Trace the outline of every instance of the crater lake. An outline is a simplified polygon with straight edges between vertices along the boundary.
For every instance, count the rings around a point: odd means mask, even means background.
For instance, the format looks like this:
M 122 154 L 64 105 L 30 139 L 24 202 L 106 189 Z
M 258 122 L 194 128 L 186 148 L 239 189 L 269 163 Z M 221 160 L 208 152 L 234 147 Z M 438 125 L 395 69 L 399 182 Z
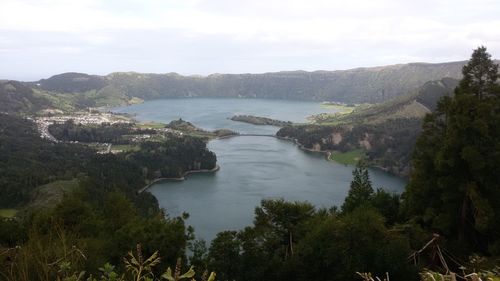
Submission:
M 211 140 L 207 147 L 216 154 L 220 170 L 212 174 L 190 174 L 184 182 L 162 182 L 154 185 L 149 190 L 158 200 L 160 205 L 171 216 L 180 215 L 184 212 L 189 213 L 188 224 L 194 227 L 197 239 L 212 240 L 218 232 L 226 230 L 238 230 L 252 224 L 255 207 L 259 205 L 262 199 L 277 198 L 294 201 L 307 201 L 319 208 L 328 208 L 341 205 L 347 194 L 352 177 L 353 167 L 326 160 L 322 154 L 301 150 L 292 142 L 264 136 L 241 136 L 222 139 Z M 318 102 L 255 99 L 228 99 L 184 98 L 156 100 L 126 107 L 114 108 L 114 112 L 134 114 L 136 119 L 143 121 L 153 121 L 166 123 L 181 118 L 201 128 L 208 130 L 227 128 L 241 133 L 274 135 L 279 128 L 271 126 L 261 126 L 228 120 L 234 115 L 252 115 L 306 124 L 306 118 L 311 115 L 325 112 L 334 113 L 333 109 L 323 108 Z M 376 169 L 370 169 L 370 175 L 374 188 L 381 187 L 390 192 L 401 193 L 406 185 L 406 180 Z

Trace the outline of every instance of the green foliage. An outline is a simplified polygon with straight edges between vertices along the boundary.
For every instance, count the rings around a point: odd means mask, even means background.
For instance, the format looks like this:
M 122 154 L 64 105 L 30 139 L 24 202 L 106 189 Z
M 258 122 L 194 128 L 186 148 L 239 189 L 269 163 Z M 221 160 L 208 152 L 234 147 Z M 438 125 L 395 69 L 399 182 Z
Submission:
M 0 81 L 0 112 L 4 113 L 19 114 L 33 114 L 42 108 L 47 107 L 50 103 L 46 100 L 33 94 L 33 90 L 29 87 L 20 82 L 14 81 Z
M 149 74 L 129 72 L 113 73 L 106 76 L 98 76 L 76 73 L 66 73 L 54 76 L 37 82 L 40 88 L 53 91 L 80 92 L 95 91 L 96 103 L 101 104 L 114 102 L 124 104 L 133 97 L 138 97 L 145 100 L 164 98 L 187 97 L 234 97 L 288 99 L 324 101 L 356 102 L 380 102 L 418 87 L 427 81 L 450 77 L 459 78 L 463 62 L 439 64 L 409 64 L 397 66 L 379 67 L 375 69 L 358 69 L 345 71 L 291 72 L 281 72 L 261 74 L 224 74 L 210 75 L 206 77 L 195 77 L 183 76 L 175 73 L 161 74 Z
M 310 204 L 297 202 L 286 202 L 282 200 L 264 200 L 256 212 L 254 225 L 239 232 L 229 231 L 219 233 L 212 243 L 209 254 L 212 266 L 218 272 L 219 280 L 356 280 L 355 271 L 369 271 L 379 276 L 385 276 L 386 271 L 396 280 L 415 280 L 418 276 L 415 269 L 405 261 L 410 250 L 407 238 L 387 228 L 384 217 L 373 207 L 365 205 L 341 216 L 337 214 L 323 210 L 316 211 Z
M 182 176 L 184 172 L 191 170 L 204 169 L 213 169 L 216 165 L 216 155 L 206 148 L 206 144 L 203 139 L 192 137 L 176 137 L 172 136 L 161 142 L 143 142 L 139 151 L 130 152 L 126 156 L 128 160 L 146 168 L 143 170 L 146 174 L 146 178 L 169 177 L 178 177 Z
M 500 173 L 500 103 L 500 92 L 495 82 L 497 78 L 498 66 L 492 62 L 484 46 L 474 50 L 470 61 L 463 69 L 464 77 L 452 98 L 443 98 L 439 103 L 436 112 L 425 118 L 422 135 L 419 137 L 413 158 L 414 169 L 405 197 L 405 209 L 407 214 L 426 229 L 440 233 L 447 237 L 450 245 L 461 245 L 459 249 L 464 255 L 475 251 L 498 254 L 495 245 L 499 243 L 500 223 L 500 206 L 496 201 L 500 196 L 498 177 Z
M 237 231 L 225 231 L 217 234 L 216 238 L 212 242 L 210 248 L 209 267 L 214 269 L 215 271 L 219 273 L 219 280 L 233 280 L 238 277 L 239 268 L 240 266 L 239 262 L 240 250 L 240 242 L 237 237 Z
M 100 143 L 129 144 L 131 141 L 131 135 L 150 134 L 155 134 L 156 130 L 146 129 L 136 129 L 133 124 L 129 123 L 104 124 L 96 125 L 90 125 L 76 124 L 71 119 L 61 124 L 54 124 L 49 126 L 49 131 L 56 139 L 64 141 L 76 141 L 88 143 L 96 142 Z
M 18 211 L 15 209 L 0 209 L 0 218 L 11 218 L 15 216 Z
M 457 90 L 457 94 L 472 94 L 481 99 L 484 97 L 492 95 L 498 95 L 496 81 L 498 78 L 498 64 L 495 64 L 491 58 L 491 55 L 487 52 L 486 47 L 482 46 L 474 50 L 468 63 L 463 67 L 462 71 L 463 77 Z
M 139 215 L 132 203 L 123 195 L 117 192 L 112 192 L 104 195 L 102 200 L 97 200 L 82 193 L 68 196 L 53 209 L 39 210 L 34 213 L 24 217 L 24 221 L 0 221 L 0 246 L 14 247 L 16 245 L 21 245 L 20 251 L 14 252 L 21 262 L 17 264 L 16 274 L 42 277 L 38 279 L 30 276 L 29 280 L 46 280 L 41 278 L 54 270 L 46 268 L 46 264 L 52 264 L 64 253 L 68 252 L 67 248 L 71 245 L 85 253 L 86 258 L 78 263 L 72 262 L 71 270 L 75 272 L 85 271 L 94 274 L 98 274 L 100 265 L 108 262 L 119 265 L 121 259 L 135 243 L 134 241 L 141 241 L 149 245 L 142 250 L 143 255 L 151 255 L 158 250 L 165 253 L 162 260 L 162 266 L 174 262 L 178 256 L 184 256 L 187 239 L 186 226 L 181 218 L 166 218 L 163 212 L 157 211 L 146 218 Z M 5 272 L 1 267 L 0 272 Z M 12 236 L 17 233 L 18 237 Z M 27 238 L 25 233 L 29 234 Z
M 353 171 L 353 177 L 348 194 L 341 208 L 344 213 L 352 212 L 355 209 L 365 204 L 367 204 L 374 192 L 371 183 L 368 170 L 366 166 L 360 161 Z
M 358 149 L 363 149 L 366 153 L 366 160 L 369 164 L 387 168 L 391 172 L 401 175 L 407 175 L 409 168 L 409 162 L 412 150 L 417 137 L 420 131 L 421 121 L 419 118 L 401 118 L 397 119 L 391 119 L 379 124 L 353 124 L 329 126 L 323 125 L 310 125 L 288 126 L 282 128 L 277 132 L 277 136 L 295 139 L 303 146 L 309 149 L 318 148 L 322 150 L 326 150 L 346 152 Z
M 5 207 L 14 207 L 29 201 L 31 196 L 31 192 L 38 186 L 57 180 L 68 180 L 78 176 L 95 152 L 79 145 L 60 144 L 56 145 L 46 140 L 40 138 L 34 123 L 26 119 L 10 115 L 0 114 L 0 192 L 2 195 L 0 198 L 0 206 Z
M 145 259 L 142 254 L 141 246 L 139 243 L 137 246 L 137 255 L 135 255 L 131 252 L 128 253 L 127 257 L 124 258 L 124 262 L 126 270 L 131 273 L 135 281 L 147 280 L 151 280 L 155 277 L 152 271 L 155 266 L 160 263 L 160 259 L 158 251 L 154 252 L 149 258 Z
M 387 225 L 393 225 L 401 219 L 399 215 L 400 196 L 396 194 L 391 194 L 380 188 L 374 191 L 371 182 L 368 170 L 364 162 L 359 162 L 353 172 L 353 177 L 348 194 L 341 208 L 343 214 L 351 213 L 358 208 L 370 206 L 378 211 L 385 218 Z
M 348 161 L 340 163 L 355 164 L 348 157 L 350 151 L 356 151 L 365 150 L 366 156 L 365 160 L 371 165 L 385 168 L 389 171 L 398 175 L 409 176 L 411 154 L 418 136 L 421 131 L 422 120 L 426 113 L 435 109 L 437 101 L 441 97 L 451 95 L 454 87 L 459 83 L 456 79 L 444 78 L 438 81 L 427 82 L 414 93 L 397 97 L 386 102 L 378 104 L 360 106 L 351 113 L 324 119 L 317 125 L 286 126 L 278 131 L 277 136 L 295 139 L 306 148 L 312 148 L 319 145 L 321 150 L 340 151 L 340 154 L 333 153 L 331 158 Z
M 79 249 L 74 246 L 70 249 L 65 248 L 63 252 L 55 252 L 45 249 L 50 254 L 35 262 L 30 260 L 26 260 L 26 256 L 31 254 L 20 248 L 7 249 L 6 251 L 0 252 L 0 260 L 5 257 L 6 271 L 0 271 L 1 280 L 12 281 L 23 281 L 40 280 L 47 281 L 51 280 L 64 281 L 153 281 L 166 280 L 173 281 L 188 280 L 195 281 L 194 277 L 196 273 L 192 265 L 185 273 L 181 274 L 182 266 L 182 260 L 178 257 L 174 273 L 169 266 L 163 274 L 156 274 L 157 268 L 161 259 L 158 251 L 156 251 L 150 256 L 144 259 L 140 243 L 136 245 L 137 253 L 128 252 L 127 256 L 123 258 L 124 269 L 125 273 L 119 274 L 120 270 L 110 263 L 106 263 L 100 268 L 98 274 L 89 274 L 83 270 L 79 270 L 81 267 L 81 260 L 87 260 L 87 256 Z M 206 270 L 201 277 L 201 281 L 215 281 L 216 272 L 211 272 L 209 276 Z M 64 247 L 64 236 L 60 237 Z M 32 272 L 34 265 L 37 270 L 36 272 Z M 51 258 L 56 258 L 54 262 L 50 262 Z M 54 253 L 60 256 L 53 256 Z
M 193 266 L 198 269 L 207 269 L 208 267 L 209 260 L 208 259 L 208 249 L 205 240 L 197 240 L 190 242 L 188 246 L 192 254 L 189 258 L 189 263 Z

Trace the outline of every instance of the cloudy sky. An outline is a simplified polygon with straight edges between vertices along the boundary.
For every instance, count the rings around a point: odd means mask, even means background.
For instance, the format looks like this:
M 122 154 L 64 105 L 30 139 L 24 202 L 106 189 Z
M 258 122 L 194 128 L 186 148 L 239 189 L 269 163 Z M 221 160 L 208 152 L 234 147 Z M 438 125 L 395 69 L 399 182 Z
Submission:
M 59 73 L 71 71 L 102 74 L 118 71 L 152 72 L 156 73 L 177 72 L 182 74 L 239 73 L 257 73 L 284 70 L 331 70 L 412 62 L 438 62 L 468 59 L 473 48 L 484 44 L 496 58 L 500 57 L 500 1 L 496 0 L 250 0 L 8 0 L 0 0 L 0 79 L 36 80 Z

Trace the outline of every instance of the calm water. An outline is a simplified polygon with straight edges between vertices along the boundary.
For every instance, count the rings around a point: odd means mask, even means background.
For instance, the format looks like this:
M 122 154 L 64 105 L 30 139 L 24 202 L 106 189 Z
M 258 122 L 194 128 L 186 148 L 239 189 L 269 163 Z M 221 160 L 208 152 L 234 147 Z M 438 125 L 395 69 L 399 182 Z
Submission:
M 253 137 L 245 136 L 210 141 L 208 148 L 216 153 L 221 170 L 214 174 L 191 174 L 185 182 L 166 182 L 155 185 L 150 190 L 158 199 L 159 203 L 172 216 L 187 212 L 191 215 L 187 222 L 195 228 L 196 237 L 208 240 L 213 239 L 217 232 L 225 230 L 238 230 L 252 223 L 255 208 L 263 198 L 283 198 L 287 200 L 296 200 L 307 201 L 319 207 L 340 206 L 347 193 L 352 176 L 353 167 L 327 161 L 321 155 L 300 150 L 293 143 L 269 137 Z M 318 103 L 244 99 L 173 99 L 147 102 L 143 104 L 116 109 L 120 112 L 136 113 L 138 119 L 143 120 L 167 122 L 180 117 L 206 129 L 227 128 L 247 133 L 273 133 L 278 129 L 270 126 L 257 126 L 226 120 L 234 114 L 250 114 L 303 123 L 308 115 L 325 112 Z M 371 170 L 371 176 L 374 187 L 382 187 L 391 192 L 401 192 L 405 184 L 404 180 L 377 170 Z
M 253 99 L 182 98 L 180 99 L 169 99 L 150 101 L 140 104 L 112 109 L 116 112 L 129 113 L 137 114 L 136 119 L 143 121 L 150 121 L 169 122 L 173 120 L 181 118 L 190 122 L 199 127 L 209 130 L 225 128 L 234 130 L 243 133 L 274 134 L 279 128 L 271 126 L 257 126 L 241 122 L 236 122 L 228 119 L 235 115 L 252 115 L 299 123 L 306 122 L 306 118 L 311 115 L 326 112 L 335 112 L 334 110 L 322 108 L 318 102 Z

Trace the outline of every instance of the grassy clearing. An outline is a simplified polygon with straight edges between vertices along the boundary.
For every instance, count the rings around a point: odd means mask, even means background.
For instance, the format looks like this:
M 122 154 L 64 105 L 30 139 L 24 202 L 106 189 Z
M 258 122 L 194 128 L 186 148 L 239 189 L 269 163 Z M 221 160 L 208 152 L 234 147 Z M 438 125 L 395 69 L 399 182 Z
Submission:
M 148 128 L 154 129 L 158 129 L 165 128 L 165 124 L 156 122 L 149 122 L 147 123 L 143 123 L 137 124 L 137 128 L 138 127 L 142 129 L 150 129 Z
M 139 145 L 114 145 L 114 143 L 111 147 L 111 150 L 130 151 L 139 151 L 140 149 Z
M 363 158 L 365 153 L 362 149 L 357 149 L 342 153 L 340 152 L 333 152 L 330 156 L 330 160 L 332 160 L 342 164 L 351 165 L 356 165 L 359 160 Z
M 140 104 L 144 102 L 144 100 L 140 98 L 136 97 L 133 97 L 127 102 L 132 105 L 133 104 Z
M 321 108 L 334 110 L 338 111 L 336 112 L 342 114 L 347 114 L 352 112 L 355 108 L 355 106 L 351 106 L 332 104 L 321 104 Z
M 322 104 L 321 107 L 327 109 L 331 110 L 335 110 L 337 112 L 331 113 L 322 113 L 318 114 L 308 117 L 308 120 L 313 122 L 314 123 L 319 124 L 334 123 L 338 123 L 338 118 L 352 113 L 356 107 L 352 106 L 336 105 L 326 104 Z
M 70 180 L 60 180 L 49 183 L 41 186 L 34 190 L 32 196 L 32 202 L 30 205 L 34 207 L 48 207 L 53 206 L 61 201 L 64 195 L 64 194 L 68 194 L 75 190 L 79 186 L 79 181 L 76 179 L 72 179 Z
M 11 218 L 15 216 L 18 211 L 15 209 L 0 209 L 0 217 L 7 218 Z

